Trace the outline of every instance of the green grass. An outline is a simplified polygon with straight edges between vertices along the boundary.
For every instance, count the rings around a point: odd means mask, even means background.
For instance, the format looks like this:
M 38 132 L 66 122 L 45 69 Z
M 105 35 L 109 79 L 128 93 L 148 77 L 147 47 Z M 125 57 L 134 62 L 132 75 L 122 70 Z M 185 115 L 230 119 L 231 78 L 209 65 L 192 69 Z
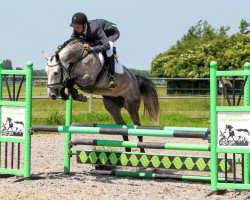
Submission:
M 47 88 L 43 86 L 37 86 L 33 87 L 33 96 L 35 97 L 40 96 L 45 97 L 43 96 L 47 96 Z M 20 97 L 25 97 L 25 85 L 23 85 L 20 92 Z M 3 96 L 6 96 L 6 98 L 8 94 L 7 90 L 7 87 L 3 86 Z M 10 87 L 10 91 L 12 95 L 13 87 Z M 18 86 L 17 84 L 16 88 L 16 92 L 17 92 Z
M 156 88 L 157 90 L 158 96 L 161 97 L 166 97 L 167 91 L 165 86 L 165 88 L 163 87 L 158 87 Z
M 165 126 L 186 126 L 209 127 L 209 100 L 186 100 L 160 100 L 160 106 L 161 110 L 160 119 L 160 125 Z M 65 116 L 65 102 L 59 99 L 54 101 L 45 99 L 41 100 L 35 99 L 33 102 L 33 124 L 41 124 L 60 125 L 64 124 Z M 94 113 L 88 113 L 88 103 L 74 102 L 73 105 L 73 122 L 98 123 L 115 123 L 110 115 L 105 109 L 101 99 L 94 99 L 93 104 Z M 141 124 L 146 125 L 154 125 L 148 117 L 143 115 L 143 103 L 140 109 Z M 124 119 L 127 124 L 133 124 L 127 112 L 124 108 L 122 111 L 122 115 Z

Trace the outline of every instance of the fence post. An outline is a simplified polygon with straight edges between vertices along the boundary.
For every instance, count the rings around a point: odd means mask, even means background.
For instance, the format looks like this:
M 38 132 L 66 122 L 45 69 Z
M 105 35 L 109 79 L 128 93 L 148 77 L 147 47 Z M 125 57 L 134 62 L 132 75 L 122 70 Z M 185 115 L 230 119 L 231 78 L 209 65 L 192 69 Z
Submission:
M 32 62 L 28 62 L 27 64 L 26 83 L 26 117 L 25 122 L 26 120 L 25 129 L 25 139 L 24 158 L 24 177 L 30 177 L 31 155 L 31 136 L 29 131 L 31 127 L 32 121 L 32 76 L 33 64 Z
M 3 62 L 4 61 L 0 60 L 0 101 L 2 101 L 2 92 L 3 86 L 2 88 L 3 84 L 3 80 L 2 82 L 3 79 L 3 76 L 1 72 L 3 68 Z M 2 154 L 2 142 L 0 142 L 0 166 L 1 168 Z M 0 120 L 2 118 L 1 115 L 1 108 L 0 111 Z
M 69 173 L 70 171 L 70 159 L 71 159 L 68 153 L 69 153 L 70 150 L 69 143 L 71 140 L 71 133 L 69 132 L 65 132 L 64 145 L 64 173 Z M 65 126 L 70 126 L 72 122 L 72 98 L 70 95 L 69 100 L 66 101 L 66 113 Z
M 92 113 L 93 111 L 93 94 L 90 94 L 89 99 L 89 113 Z
M 250 154 L 244 154 L 244 184 L 249 184 L 250 182 Z M 249 96 L 250 90 L 250 75 L 249 77 L 248 75 L 247 80 L 245 84 L 244 93 L 244 106 L 250 106 L 250 94 Z M 244 64 L 244 70 L 250 70 L 250 63 L 248 62 Z
M 217 62 L 213 61 L 210 64 L 210 115 L 211 139 L 211 190 L 213 191 L 217 190 L 218 178 L 218 162 L 217 143 L 217 136 L 218 132 L 217 121 L 217 114 L 216 110 L 217 104 L 217 81 L 216 72 L 218 67 Z

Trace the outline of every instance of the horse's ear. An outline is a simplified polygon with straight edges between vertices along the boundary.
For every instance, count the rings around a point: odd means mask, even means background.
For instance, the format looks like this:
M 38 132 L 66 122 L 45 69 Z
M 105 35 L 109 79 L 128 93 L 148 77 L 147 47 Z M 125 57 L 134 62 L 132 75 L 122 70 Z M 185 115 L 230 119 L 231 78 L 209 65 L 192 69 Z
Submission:
M 42 50 L 43 55 L 46 60 L 49 60 L 49 56 L 50 57 L 48 53 L 43 51 Z
M 57 52 L 55 55 L 56 61 L 60 60 L 59 59 L 59 54 Z

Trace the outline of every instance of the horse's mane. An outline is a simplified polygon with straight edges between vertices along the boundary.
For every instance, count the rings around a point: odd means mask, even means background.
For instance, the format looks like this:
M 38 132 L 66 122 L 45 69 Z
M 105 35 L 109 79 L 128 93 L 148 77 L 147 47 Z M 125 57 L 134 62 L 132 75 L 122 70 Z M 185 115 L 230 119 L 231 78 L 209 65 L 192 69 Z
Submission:
M 52 61 L 55 56 L 58 61 L 58 55 L 61 50 L 67 45 L 70 43 L 75 43 L 73 44 L 77 43 L 81 43 L 80 42 L 79 40 L 75 38 L 72 38 L 66 41 L 61 45 L 60 44 L 57 48 L 57 50 L 55 53 L 51 58 L 50 61 Z M 84 57 L 88 55 L 88 54 L 92 54 L 96 56 L 96 54 L 92 52 L 87 52 L 85 56 Z
M 59 53 L 63 48 L 71 42 L 74 41 L 79 41 L 77 40 L 78 39 L 72 38 L 66 41 L 61 45 L 60 44 L 57 48 L 57 51 L 54 53 Z

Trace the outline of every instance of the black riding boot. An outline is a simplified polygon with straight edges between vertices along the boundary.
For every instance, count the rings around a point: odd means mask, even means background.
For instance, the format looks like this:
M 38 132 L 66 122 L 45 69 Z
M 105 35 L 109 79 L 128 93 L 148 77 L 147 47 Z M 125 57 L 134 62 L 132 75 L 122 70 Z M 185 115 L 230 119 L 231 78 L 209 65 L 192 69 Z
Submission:
M 115 71 L 115 59 L 113 54 L 111 57 L 108 57 L 109 71 L 109 87 L 112 88 L 116 87 L 117 85 L 116 80 L 114 75 Z

